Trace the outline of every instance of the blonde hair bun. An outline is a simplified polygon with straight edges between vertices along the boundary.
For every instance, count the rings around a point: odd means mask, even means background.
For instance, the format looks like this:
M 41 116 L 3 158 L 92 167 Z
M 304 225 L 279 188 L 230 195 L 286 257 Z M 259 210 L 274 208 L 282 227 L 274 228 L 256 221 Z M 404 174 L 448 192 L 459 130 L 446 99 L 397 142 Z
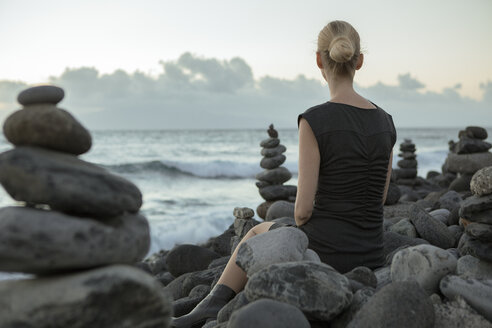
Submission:
M 345 36 L 340 36 L 333 38 L 328 48 L 329 53 L 329 57 L 338 63 L 345 63 L 351 60 L 355 53 L 355 49 L 351 41 Z

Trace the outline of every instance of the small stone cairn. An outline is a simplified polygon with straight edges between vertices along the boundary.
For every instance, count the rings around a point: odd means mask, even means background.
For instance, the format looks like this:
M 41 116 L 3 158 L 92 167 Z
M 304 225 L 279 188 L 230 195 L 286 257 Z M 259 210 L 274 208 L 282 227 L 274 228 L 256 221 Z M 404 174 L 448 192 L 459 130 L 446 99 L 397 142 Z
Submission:
M 403 143 L 400 144 L 400 151 L 402 152 L 397 155 L 403 158 L 396 163 L 399 168 L 392 171 L 393 181 L 401 185 L 405 185 L 414 186 L 417 182 L 417 168 L 418 164 L 416 158 L 416 148 L 414 144 L 411 139 L 405 139 Z
M 265 219 L 268 208 L 276 201 L 282 200 L 291 202 L 295 201 L 295 197 L 297 190 L 297 186 L 287 185 L 282 185 L 292 177 L 291 173 L 286 167 L 280 166 L 286 161 L 286 156 L 282 154 L 287 150 L 285 146 L 280 144 L 278 133 L 274 128 L 272 123 L 267 131 L 270 138 L 261 141 L 260 146 L 263 147 L 260 154 L 264 156 L 259 165 L 266 170 L 256 174 L 256 179 L 259 180 L 256 185 L 259 189 L 260 196 L 266 201 L 257 206 L 257 213 L 260 218 Z
M 170 301 L 156 280 L 131 264 L 141 260 L 148 251 L 150 243 L 149 225 L 145 217 L 138 213 L 142 203 L 142 195 L 134 184 L 95 165 L 81 160 L 77 156 L 88 151 L 92 144 L 91 135 L 70 113 L 56 106 L 64 97 L 64 90 L 54 86 L 37 86 L 19 93 L 18 100 L 24 107 L 10 115 L 4 123 L 3 129 L 6 139 L 16 147 L 0 155 L 0 182 L 5 189 L 22 206 L 0 208 L 0 271 L 33 274 L 34 279 L 8 280 L 0 282 L 0 327 L 168 327 L 172 310 Z
M 450 152 L 443 167 L 443 172 L 450 172 L 458 175 L 449 188 L 456 191 L 469 191 L 471 178 L 475 172 L 484 167 L 492 165 L 492 155 L 489 151 L 492 145 L 484 140 L 489 136 L 485 128 L 475 126 L 470 126 L 458 132 L 459 141 L 457 142 L 450 140 L 448 144 Z

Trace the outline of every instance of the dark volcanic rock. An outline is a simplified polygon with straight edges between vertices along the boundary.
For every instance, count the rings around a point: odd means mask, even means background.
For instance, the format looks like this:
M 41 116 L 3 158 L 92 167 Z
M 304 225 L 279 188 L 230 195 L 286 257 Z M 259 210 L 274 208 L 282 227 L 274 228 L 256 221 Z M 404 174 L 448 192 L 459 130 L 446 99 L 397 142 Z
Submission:
M 271 138 L 263 140 L 260 144 L 260 146 L 265 148 L 269 148 L 269 149 L 277 147 L 279 145 L 280 141 L 278 138 Z
M 377 279 L 372 270 L 366 267 L 361 266 L 355 268 L 349 272 L 345 273 L 344 275 L 348 278 L 356 281 L 359 282 L 365 286 L 369 287 L 376 288 L 377 284 Z
M 385 205 L 393 205 L 397 203 L 401 196 L 401 192 L 397 185 L 394 183 L 390 183 L 388 189 Z
M 203 270 L 207 268 L 211 261 L 220 257 L 220 255 L 206 248 L 194 245 L 185 244 L 174 247 L 169 253 L 166 260 L 168 270 L 173 276 L 177 277 L 185 273 Z
M 447 192 L 439 198 L 439 205 L 437 205 L 441 208 L 444 208 L 450 211 L 450 212 L 454 210 L 455 208 L 459 208 L 460 207 L 463 200 L 460 194 L 453 190 Z
M 258 206 L 256 210 L 257 214 L 260 218 L 264 219 L 266 218 L 266 214 L 269 208 L 274 202 L 272 201 L 266 201 L 258 205 Z
M 266 214 L 265 220 L 267 221 L 271 221 L 271 220 L 283 217 L 294 217 L 294 203 L 281 200 L 273 203 L 269 208 Z
M 470 236 L 466 233 L 464 233 L 459 241 L 458 248 L 461 255 L 471 255 L 483 260 L 490 262 L 492 262 L 492 243 L 479 240 Z
M 120 215 L 126 211 L 134 213 L 138 211 L 142 203 L 142 196 L 138 188 L 132 183 L 125 179 L 110 173 L 102 168 L 79 159 L 75 156 L 33 147 L 18 147 L 12 150 L 0 154 L 0 182 L 6 190 L 14 199 L 32 204 L 46 204 L 55 210 L 76 215 L 96 217 L 104 219 Z
M 272 184 L 281 184 L 289 180 L 292 176 L 291 172 L 286 168 L 281 166 L 281 167 L 276 168 L 271 170 L 266 170 L 261 172 L 256 175 L 256 179 L 261 181 L 265 181 Z
M 475 238 L 484 241 L 492 241 L 492 225 L 488 224 L 476 223 L 469 223 L 465 228 L 466 233 Z
M 297 186 L 291 185 L 271 185 L 259 189 L 259 194 L 260 192 L 261 197 L 267 201 L 285 200 L 291 197 L 295 197 L 297 192 Z
M 362 288 L 364 289 L 357 290 L 354 294 L 353 299 L 349 307 L 339 315 L 333 319 L 330 323 L 330 328 L 345 328 L 348 324 L 353 319 L 355 315 L 370 298 L 374 295 L 375 291 L 373 288 Z
M 452 248 L 455 242 L 453 234 L 448 230 L 446 225 L 438 220 L 434 218 L 430 215 L 424 210 L 418 206 L 413 206 L 410 211 L 410 219 L 417 231 L 420 236 L 424 239 L 428 241 L 433 245 L 440 247 L 444 249 Z
M 403 168 L 416 168 L 418 163 L 417 162 L 415 159 L 402 159 L 397 162 L 398 167 Z
M 469 221 L 481 223 L 492 224 L 492 195 L 482 196 L 483 197 L 472 196 L 467 198 L 462 204 L 460 209 L 459 216 Z
M 15 112 L 6 119 L 3 128 L 4 134 L 8 141 L 17 146 L 36 146 L 73 154 L 78 155 L 86 152 L 91 148 L 92 142 L 90 133 L 68 112 L 53 105 L 43 104 L 45 105 L 34 105 Z
M 267 132 L 270 138 L 278 138 L 278 133 L 276 129 L 275 130 L 273 124 L 270 124 L 269 129 L 268 128 Z
M 378 327 L 421 328 L 433 328 L 435 319 L 433 305 L 426 293 L 416 282 L 393 282 L 380 290 L 369 299 L 356 314 L 354 318 L 346 328 L 371 327 Z
M 480 169 L 488 166 L 492 166 L 492 153 L 488 152 L 483 153 L 465 154 L 458 154 L 450 153 L 447 158 L 445 164 L 450 172 L 464 173 L 473 174 Z
M 8 207 L 0 209 L 0 271 L 35 273 L 49 273 L 61 271 L 90 268 L 103 265 L 122 263 L 134 264 L 142 259 L 148 251 L 150 244 L 150 236 L 148 222 L 143 216 L 126 214 L 120 217 L 115 217 L 107 220 L 103 223 L 92 219 L 73 217 L 57 212 L 21 207 Z
M 415 178 L 417 175 L 417 169 L 411 168 L 402 168 L 398 169 L 394 169 L 392 172 L 392 180 L 395 181 L 399 180 L 400 179 L 408 179 Z
M 172 309 L 169 297 L 162 289 L 161 285 L 150 276 L 138 269 L 128 266 L 116 265 L 93 270 L 59 276 L 21 280 L 9 280 L 0 282 L 0 327 L 32 327 L 41 328 L 64 327 L 78 328 L 95 327 L 118 328 L 160 328 L 169 327 Z
M 240 292 L 220 310 L 217 316 L 217 322 L 220 323 L 227 322 L 234 311 L 235 311 L 248 304 L 249 304 L 249 302 L 246 297 L 243 289 L 243 291 Z
M 454 149 L 457 154 L 470 154 L 474 153 L 487 152 L 492 146 L 490 143 L 477 139 L 468 138 L 463 136 L 455 146 Z
M 273 148 L 263 148 L 261 151 L 261 155 L 267 157 L 273 157 L 281 154 L 285 152 L 286 151 L 286 147 L 283 145 L 278 145 L 277 147 Z
M 234 312 L 230 318 L 228 325 L 228 327 L 233 328 L 269 327 L 270 328 L 309 328 L 311 327 L 308 321 L 302 312 L 295 306 L 269 299 L 260 299 L 245 306 L 239 310 Z
M 466 134 L 469 138 L 473 138 L 483 140 L 487 139 L 488 135 L 486 129 L 476 126 L 467 126 L 465 130 Z
M 286 159 L 286 156 L 282 154 L 272 157 L 264 157 L 261 161 L 259 166 L 265 169 L 273 169 L 278 167 L 284 163 Z
M 428 241 L 418 238 L 414 238 L 398 234 L 394 232 L 389 231 L 384 233 L 384 246 L 383 253 L 385 257 L 394 251 L 404 246 L 414 246 L 422 244 L 428 244 Z
M 352 300 L 352 294 L 350 288 L 348 279 L 326 264 L 311 262 L 289 262 L 271 265 L 259 271 L 249 278 L 245 288 L 245 294 L 248 300 L 253 301 L 263 298 L 269 298 L 295 306 L 305 313 L 308 317 L 319 320 L 330 320 L 347 308 Z
M 51 104 L 55 105 L 59 102 L 64 98 L 64 90 L 58 87 L 50 85 L 43 85 L 29 88 L 19 93 L 17 100 L 20 104 L 25 106 L 35 104 Z
M 231 238 L 235 236 L 235 230 L 232 224 L 230 227 L 219 236 L 210 238 L 206 243 L 201 246 L 208 248 L 222 256 L 227 256 L 231 254 L 231 247 L 230 249 L 231 242 Z
M 434 304 L 435 314 L 435 324 L 434 328 L 478 328 L 476 327 L 485 328 L 492 328 L 492 323 L 488 321 L 469 306 L 463 298 L 459 298 L 454 301 L 441 304 Z

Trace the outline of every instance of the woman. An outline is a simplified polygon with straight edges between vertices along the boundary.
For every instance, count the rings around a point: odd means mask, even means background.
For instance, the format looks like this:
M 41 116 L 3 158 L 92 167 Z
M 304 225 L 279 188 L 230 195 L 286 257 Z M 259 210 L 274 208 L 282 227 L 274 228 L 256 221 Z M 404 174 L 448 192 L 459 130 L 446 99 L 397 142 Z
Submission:
M 390 179 L 392 160 L 392 149 L 396 141 L 396 132 L 390 115 L 376 105 L 357 94 L 353 88 L 353 79 L 356 71 L 362 67 L 364 55 L 360 53 L 360 41 L 358 33 L 349 23 L 342 21 L 333 21 L 323 28 L 318 37 L 318 50 L 316 54 L 316 62 L 329 86 L 331 99 L 326 103 L 310 108 L 298 117 L 299 133 L 299 166 L 298 185 L 294 216 L 296 225 L 308 235 L 310 248 L 317 252 L 323 262 L 344 273 L 358 266 L 377 267 L 383 265 L 383 208 Z M 173 327 L 190 327 L 211 318 L 215 318 L 219 310 L 245 286 L 247 280 L 245 272 L 236 265 L 237 246 L 217 284 L 208 296 L 189 314 L 173 320 Z M 241 242 L 254 236 L 282 225 L 264 222 L 251 229 Z

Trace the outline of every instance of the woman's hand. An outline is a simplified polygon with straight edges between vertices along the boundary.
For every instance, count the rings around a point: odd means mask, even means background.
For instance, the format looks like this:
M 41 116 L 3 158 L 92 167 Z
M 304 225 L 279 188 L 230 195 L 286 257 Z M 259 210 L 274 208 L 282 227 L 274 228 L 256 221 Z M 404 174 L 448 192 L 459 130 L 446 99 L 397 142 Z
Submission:
M 314 200 L 316 192 L 319 173 L 320 158 L 320 154 L 316 138 L 308 122 L 302 117 L 299 124 L 299 150 L 298 173 L 298 183 L 294 215 L 297 226 L 300 226 L 306 223 L 311 217 L 313 208 Z

